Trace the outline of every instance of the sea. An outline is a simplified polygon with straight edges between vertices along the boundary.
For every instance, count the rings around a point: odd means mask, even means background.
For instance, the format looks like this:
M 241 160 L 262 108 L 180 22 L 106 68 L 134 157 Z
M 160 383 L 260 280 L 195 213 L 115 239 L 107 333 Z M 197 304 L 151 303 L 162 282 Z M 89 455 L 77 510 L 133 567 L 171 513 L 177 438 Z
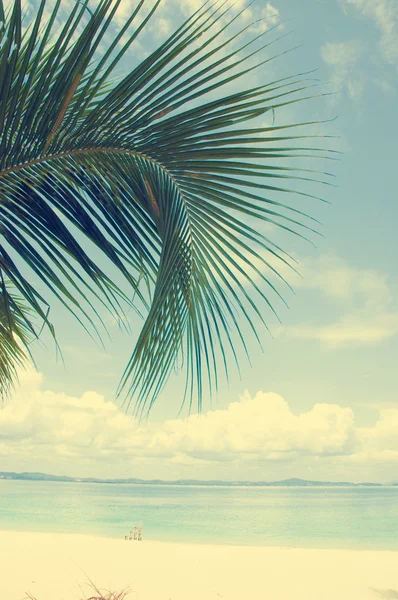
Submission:
M 398 550 L 398 487 L 245 487 L 145 485 L 0 480 L 0 530 L 40 532 L 81 533 L 98 536 L 123 539 L 137 524 L 142 523 L 144 539 L 173 542 L 313 548 Z

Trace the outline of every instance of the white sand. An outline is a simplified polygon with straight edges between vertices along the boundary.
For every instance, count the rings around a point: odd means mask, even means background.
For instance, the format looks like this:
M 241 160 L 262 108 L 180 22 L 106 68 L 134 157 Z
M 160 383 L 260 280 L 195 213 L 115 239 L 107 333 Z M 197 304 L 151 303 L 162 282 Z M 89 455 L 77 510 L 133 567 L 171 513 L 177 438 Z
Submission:
M 176 544 L 146 541 L 140 542 L 108 539 L 77 535 L 0 532 L 0 600 L 21 600 L 28 592 L 39 600 L 67 600 L 87 598 L 93 595 L 85 583 L 89 577 L 101 588 L 116 590 L 127 587 L 131 589 L 130 600 L 375 600 L 398 600 L 398 552 L 378 551 L 317 550 L 262 547 L 246 547 Z

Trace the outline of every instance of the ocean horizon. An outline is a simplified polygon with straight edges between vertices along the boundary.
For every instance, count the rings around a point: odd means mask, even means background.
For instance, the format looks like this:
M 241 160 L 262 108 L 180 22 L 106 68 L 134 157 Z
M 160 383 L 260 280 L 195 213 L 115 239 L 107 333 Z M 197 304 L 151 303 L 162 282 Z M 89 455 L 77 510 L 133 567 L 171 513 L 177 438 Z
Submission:
M 398 550 L 398 486 L 363 487 L 353 486 L 282 487 L 278 486 L 253 487 L 239 486 L 126 484 L 32 481 L 1 479 L 0 484 L 0 530 L 64 533 L 75 533 L 122 539 L 140 521 L 143 525 L 143 537 L 150 540 L 191 543 L 314 548 Z

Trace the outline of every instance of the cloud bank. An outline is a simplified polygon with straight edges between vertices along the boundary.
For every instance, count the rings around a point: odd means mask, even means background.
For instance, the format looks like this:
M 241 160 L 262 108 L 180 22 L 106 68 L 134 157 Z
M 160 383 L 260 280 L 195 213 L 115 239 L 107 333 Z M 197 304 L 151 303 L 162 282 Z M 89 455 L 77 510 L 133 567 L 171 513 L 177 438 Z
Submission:
M 308 411 L 296 415 L 279 394 L 259 392 L 252 397 L 247 393 L 224 409 L 213 410 L 201 415 L 193 415 L 188 419 L 175 419 L 147 425 L 140 424 L 96 392 L 86 392 L 79 398 L 44 389 L 43 376 L 32 369 L 22 375 L 21 386 L 15 396 L 0 413 L 0 470 L 38 470 L 82 476 L 117 477 L 157 477 L 165 479 L 181 477 L 202 478 L 271 479 L 286 476 L 303 476 L 330 479 L 345 475 L 361 479 L 370 474 L 375 478 L 382 477 L 380 463 L 386 464 L 385 476 L 398 466 L 398 408 L 382 410 L 379 419 L 372 427 L 361 428 L 356 425 L 352 409 L 335 404 L 317 403 Z

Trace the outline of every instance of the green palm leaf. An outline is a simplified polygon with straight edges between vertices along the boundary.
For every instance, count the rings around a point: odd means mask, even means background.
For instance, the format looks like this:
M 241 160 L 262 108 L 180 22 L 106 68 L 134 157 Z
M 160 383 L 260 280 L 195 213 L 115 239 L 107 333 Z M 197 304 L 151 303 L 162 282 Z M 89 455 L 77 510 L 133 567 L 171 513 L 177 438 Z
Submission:
M 247 41 L 247 26 L 237 33 L 227 34 L 238 17 L 222 4 L 208 2 L 118 83 L 110 84 L 112 73 L 152 15 L 159 2 L 141 19 L 146 2 L 142 0 L 105 52 L 98 53 L 121 0 L 102 0 L 88 13 L 86 3 L 76 3 L 60 27 L 56 27 L 62 0 L 57 0 L 48 23 L 42 22 L 47 0 L 42 0 L 28 30 L 24 34 L 20 0 L 15 0 L 9 15 L 0 10 L 0 79 L 2 90 L 0 101 L 0 271 L 25 306 L 19 313 L 12 293 L 6 297 L 16 319 L 8 321 L 9 342 L 4 341 L 5 366 L 0 373 L 2 388 L 13 380 L 26 330 L 36 331 L 28 315 L 32 314 L 53 331 L 48 315 L 48 300 L 28 281 L 32 270 L 48 292 L 57 297 L 89 331 L 96 330 L 98 301 L 119 316 L 126 302 L 149 312 L 120 385 L 128 400 L 135 398 L 137 412 L 149 411 L 180 356 L 187 366 L 187 398 L 196 396 L 201 407 L 204 374 L 210 387 L 217 386 L 219 363 L 227 371 L 231 354 L 238 364 L 237 339 L 247 353 L 241 322 L 246 321 L 260 342 L 255 323 L 264 320 L 262 303 L 274 311 L 271 295 L 282 295 L 257 262 L 277 274 L 274 263 L 291 264 L 290 258 L 259 231 L 254 221 L 265 221 L 303 238 L 313 231 L 314 221 L 289 202 L 291 198 L 316 198 L 295 188 L 302 181 L 323 181 L 328 174 L 290 167 L 291 161 L 303 157 L 332 157 L 328 151 L 310 142 L 311 136 L 290 134 L 293 125 L 255 126 L 254 120 L 289 104 L 313 97 L 312 83 L 303 76 L 285 78 L 241 91 L 224 93 L 229 84 L 242 82 L 241 76 L 268 63 L 272 57 L 249 62 L 272 43 L 262 34 Z M 91 255 L 83 239 L 95 245 L 122 275 L 132 291 L 127 296 Z M 150 305 L 142 281 L 153 291 Z M 128 41 L 120 45 L 128 31 Z
M 17 369 L 24 366 L 27 358 L 30 354 L 30 346 L 33 341 L 38 339 L 40 332 L 36 330 L 32 322 L 32 316 L 29 309 L 15 291 L 12 285 L 1 277 L 0 286 L 1 286 L 0 303 L 0 393 L 2 400 L 7 396 L 13 383 L 17 377 Z

